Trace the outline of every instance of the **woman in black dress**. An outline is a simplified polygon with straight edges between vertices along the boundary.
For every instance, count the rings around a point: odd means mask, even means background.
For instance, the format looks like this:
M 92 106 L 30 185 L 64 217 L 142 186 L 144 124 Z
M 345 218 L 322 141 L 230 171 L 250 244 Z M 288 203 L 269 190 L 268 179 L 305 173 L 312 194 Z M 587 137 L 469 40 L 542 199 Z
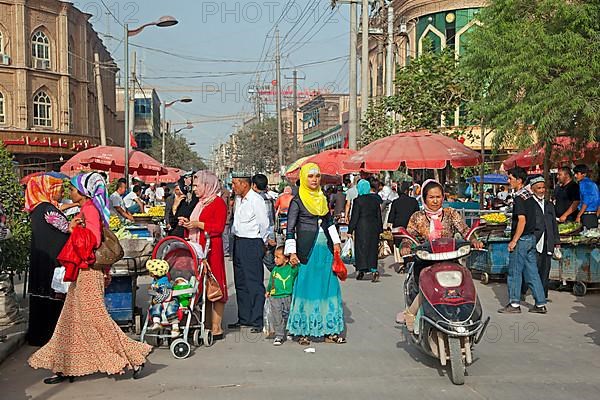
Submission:
M 371 193 L 371 186 L 369 182 L 363 179 L 358 182 L 357 186 L 359 197 L 353 201 L 351 217 L 348 229 L 349 234 L 355 233 L 354 241 L 356 262 L 355 267 L 357 271 L 356 280 L 362 280 L 366 272 L 372 272 L 372 282 L 377 282 L 379 279 L 378 264 L 378 248 L 380 235 L 383 231 L 381 209 L 382 199 L 375 193 Z
M 56 258 L 62 249 L 69 236 L 69 222 L 62 212 L 56 207 L 63 193 L 63 180 L 47 175 L 33 177 L 28 183 L 25 193 L 25 209 L 30 213 L 31 227 L 32 232 L 29 277 L 29 328 L 27 334 L 27 342 L 33 346 L 44 346 L 52 336 L 63 306 L 64 294 L 57 293 L 51 288 L 51 284 L 55 268 L 59 266 Z
M 192 184 L 192 177 L 181 177 L 178 182 L 174 191 L 175 197 L 170 214 L 169 224 L 172 228 L 168 235 L 185 238 L 187 233 L 184 227 L 179 225 L 178 217 L 184 217 L 188 219 L 190 218 L 191 214 L 198 202 L 198 199 L 194 192 Z

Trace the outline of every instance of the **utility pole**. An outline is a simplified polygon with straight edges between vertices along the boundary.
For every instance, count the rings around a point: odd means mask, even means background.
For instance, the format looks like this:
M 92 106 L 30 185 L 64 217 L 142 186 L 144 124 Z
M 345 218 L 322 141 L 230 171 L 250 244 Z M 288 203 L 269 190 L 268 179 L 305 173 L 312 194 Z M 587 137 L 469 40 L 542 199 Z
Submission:
M 384 55 L 383 57 L 384 49 L 384 39 L 383 35 L 378 35 L 377 38 L 377 89 L 376 96 L 379 98 L 383 96 L 384 92 Z M 384 9 L 384 0 L 379 0 L 379 23 L 377 24 L 382 24 L 383 22 L 382 10 Z
M 280 44 L 279 31 L 277 28 L 275 32 L 276 38 L 276 52 L 275 56 L 276 70 L 276 89 L 277 93 L 276 98 L 277 115 L 278 141 L 278 158 L 280 174 L 283 172 L 284 161 L 283 156 L 283 139 L 282 124 L 281 105 L 282 101 L 281 96 L 281 68 L 280 61 L 281 57 L 280 52 Z
M 285 77 L 285 79 L 293 79 L 293 122 L 292 126 L 293 134 L 293 154 L 292 158 L 295 160 L 298 159 L 298 101 L 297 97 L 298 87 L 298 80 L 303 80 L 306 78 L 298 78 L 298 71 L 294 69 L 292 77 Z
M 386 91 L 385 95 L 389 97 L 393 95 L 394 66 L 393 59 L 394 33 L 394 9 L 391 5 L 388 7 L 387 34 L 387 40 L 386 63 Z
M 100 141 L 102 146 L 106 146 L 106 132 L 104 114 L 104 102 L 102 82 L 100 70 L 100 62 L 98 53 L 94 53 L 94 66 L 97 96 L 100 136 Z
M 128 139 L 131 143 L 131 137 L 135 138 L 135 107 L 136 85 L 137 81 L 136 74 L 136 53 L 135 50 L 132 54 L 132 64 L 131 79 L 130 102 L 129 111 L 130 131 Z M 132 150 L 131 147 L 130 145 L 130 150 Z
M 366 114 L 369 102 L 369 39 L 369 0 L 362 0 L 362 34 L 361 38 L 362 42 L 361 47 L 362 52 L 361 63 L 361 121 Z
M 357 48 L 358 42 L 357 33 L 357 8 L 358 10 L 357 0 L 350 2 L 350 39 L 349 84 L 349 148 L 352 150 L 357 150 L 358 133 L 357 112 L 358 105 L 357 94 L 358 89 L 357 84 Z

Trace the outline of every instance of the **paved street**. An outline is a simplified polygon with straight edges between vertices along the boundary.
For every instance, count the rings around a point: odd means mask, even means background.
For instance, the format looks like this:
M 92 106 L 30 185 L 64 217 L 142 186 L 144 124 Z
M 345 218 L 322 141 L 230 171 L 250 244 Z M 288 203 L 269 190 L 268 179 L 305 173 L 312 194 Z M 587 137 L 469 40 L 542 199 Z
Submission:
M 25 362 L 34 349 L 26 346 L 0 366 L 0 384 L 3 400 L 46 399 L 137 399 L 160 398 L 187 399 L 207 398 L 216 399 L 295 399 L 318 398 L 371 399 L 392 398 L 451 399 L 598 399 L 600 389 L 600 295 L 592 293 L 580 299 L 569 293 L 552 292 L 548 315 L 533 315 L 526 313 L 516 316 L 498 315 L 495 310 L 506 300 L 506 288 L 504 284 L 477 285 L 484 309 L 493 318 L 486 337 L 476 349 L 474 364 L 469 368 L 465 386 L 452 386 L 446 372 L 407 343 L 394 322 L 396 312 L 403 306 L 400 291 L 403 275 L 398 275 L 386 265 L 380 284 L 353 280 L 353 273 L 343 287 L 348 329 L 348 345 L 315 344 L 316 353 L 307 355 L 297 343 L 287 343 L 278 349 L 260 336 L 246 332 L 230 334 L 211 348 L 199 348 L 186 360 L 174 360 L 166 348 L 155 350 L 150 357 L 143 380 L 132 381 L 129 373 L 123 377 L 109 378 L 98 375 L 53 386 L 44 385 L 41 381 L 49 372 L 31 370 Z M 235 296 L 227 308 L 226 322 L 235 320 Z

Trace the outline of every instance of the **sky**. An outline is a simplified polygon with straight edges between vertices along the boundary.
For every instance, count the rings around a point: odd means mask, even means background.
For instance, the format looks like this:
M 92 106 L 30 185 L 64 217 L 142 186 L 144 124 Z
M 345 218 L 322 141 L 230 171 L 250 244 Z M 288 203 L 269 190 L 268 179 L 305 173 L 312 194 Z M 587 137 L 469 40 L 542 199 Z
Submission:
M 129 23 L 129 30 L 155 20 L 164 15 L 171 15 L 180 22 L 169 28 L 148 27 L 138 35 L 130 38 L 130 54 L 136 50 L 142 85 L 156 88 L 161 100 L 170 101 L 184 97 L 192 97 L 192 103 L 177 103 L 167 109 L 167 119 L 173 121 L 175 128 L 183 127 L 188 119 L 194 125 L 194 129 L 182 131 L 190 142 L 197 143 L 193 148 L 203 157 L 210 157 L 211 147 L 226 141 L 237 125 L 243 122 L 243 116 L 254 113 L 254 107 L 247 94 L 249 86 L 256 83 L 269 84 L 275 79 L 275 26 L 280 30 L 281 45 L 282 88 L 291 85 L 292 68 L 297 67 L 301 89 L 325 88 L 333 92 L 348 92 L 349 6 L 342 5 L 332 11 L 329 0 L 252 1 L 142 0 L 133 1 L 95 0 L 81 0 L 73 2 L 79 9 L 92 15 L 91 21 L 119 66 L 123 67 L 124 51 L 122 43 L 124 23 Z

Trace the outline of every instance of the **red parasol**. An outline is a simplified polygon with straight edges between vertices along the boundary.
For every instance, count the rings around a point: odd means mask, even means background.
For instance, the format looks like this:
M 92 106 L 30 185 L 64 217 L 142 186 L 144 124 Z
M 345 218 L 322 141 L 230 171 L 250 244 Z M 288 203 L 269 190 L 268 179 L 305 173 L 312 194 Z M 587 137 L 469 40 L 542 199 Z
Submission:
M 577 142 L 572 138 L 564 136 L 560 136 L 555 139 L 552 152 L 551 163 L 555 165 L 570 162 L 574 160 L 579 160 L 582 162 L 592 162 L 600 159 L 600 144 L 596 142 L 587 143 L 583 150 L 577 150 Z M 504 161 L 502 164 L 504 171 L 517 166 L 527 169 L 544 164 L 545 150 L 544 145 L 536 144 L 518 153 L 514 154 Z
M 123 148 L 110 146 L 99 146 L 81 152 L 75 155 L 61 167 L 61 172 L 71 176 L 83 170 L 94 170 L 107 171 L 111 173 L 115 173 L 124 174 L 125 154 Z M 167 170 L 157 161 L 150 156 L 140 151 L 130 151 L 129 170 L 131 174 L 135 173 L 139 176 L 150 176 L 163 175 L 167 174 Z
M 286 177 L 293 181 L 298 180 L 300 167 L 308 163 L 315 163 L 320 166 L 321 174 L 333 177 L 338 177 L 355 171 L 344 168 L 342 162 L 350 156 L 356 153 L 356 151 L 348 149 L 333 149 L 331 150 L 327 150 L 318 154 L 306 157 L 301 161 L 295 169 L 286 171 Z
M 165 167 L 168 173 L 166 175 L 150 176 L 146 176 L 140 177 L 144 182 L 149 183 L 170 183 L 177 182 L 180 178 L 183 171 L 181 169 L 169 167 Z
M 405 132 L 383 138 L 369 144 L 343 162 L 345 168 L 356 170 L 363 169 L 367 170 L 390 171 L 398 170 L 401 165 L 405 165 L 409 169 L 444 169 L 448 162 L 454 167 L 466 167 L 475 166 L 481 163 L 481 155 L 457 141 L 449 137 L 425 131 Z

